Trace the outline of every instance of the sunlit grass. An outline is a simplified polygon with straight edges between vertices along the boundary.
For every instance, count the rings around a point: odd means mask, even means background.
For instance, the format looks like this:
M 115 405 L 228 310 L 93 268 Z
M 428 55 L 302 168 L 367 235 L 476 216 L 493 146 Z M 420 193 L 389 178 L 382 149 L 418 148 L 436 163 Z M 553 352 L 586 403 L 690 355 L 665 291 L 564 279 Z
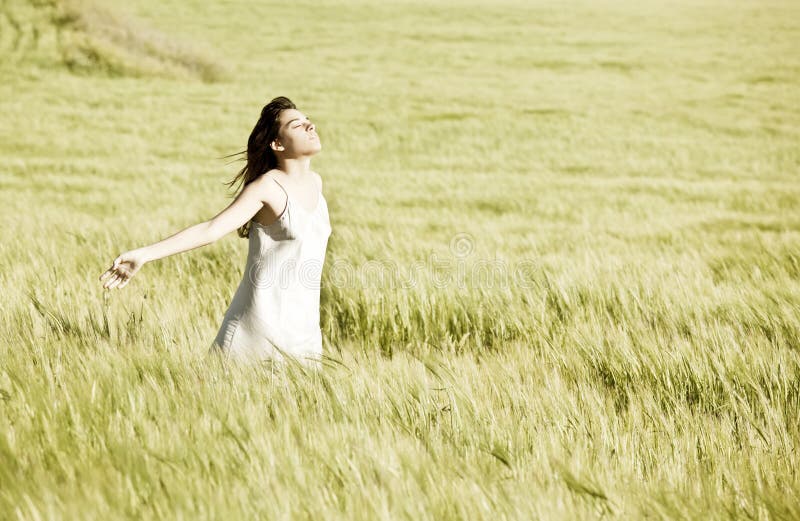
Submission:
M 156 76 L 198 78 L 207 81 L 219 80 L 227 73 L 225 65 L 200 46 L 178 41 L 163 32 L 155 30 L 130 16 L 124 16 L 102 7 L 100 3 L 83 0 L 7 0 L 2 5 L 0 24 L 3 36 L 0 40 L 0 49 L 4 52 L 0 62 L 9 65 L 36 63 L 46 66 L 63 66 L 76 73 L 100 74 L 112 76 Z
M 800 321 L 799 108 L 798 8 L 793 2 L 605 3 L 339 3 L 103 2 L 117 25 L 148 28 L 114 43 L 121 69 L 101 63 L 71 70 L 51 32 L 53 2 L 5 1 L 0 25 L 0 165 L 3 225 L 0 229 L 0 517 L 14 519 L 218 518 L 463 519 L 729 519 L 800 519 L 800 482 L 797 476 Z M 103 292 L 97 278 L 116 255 L 213 216 L 229 202 L 224 185 L 240 167 L 220 158 L 242 149 L 263 103 L 286 94 L 317 121 L 325 149 L 313 164 L 324 180 L 333 229 L 323 279 L 321 311 L 327 364 L 319 374 L 296 367 L 232 366 L 206 354 L 245 265 L 246 243 L 233 234 L 210 246 L 148 264 L 123 291 Z M 165 56 L 171 45 L 157 44 L 142 62 L 137 43 L 161 38 L 231 68 L 215 84 Z M 166 69 L 142 69 L 150 58 Z

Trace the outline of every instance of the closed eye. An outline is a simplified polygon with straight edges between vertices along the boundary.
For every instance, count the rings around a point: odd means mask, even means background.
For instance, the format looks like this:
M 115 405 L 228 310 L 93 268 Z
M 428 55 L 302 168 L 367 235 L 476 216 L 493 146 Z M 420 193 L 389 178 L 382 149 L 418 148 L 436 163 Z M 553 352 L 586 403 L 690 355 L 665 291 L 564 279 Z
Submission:
M 291 128 L 294 129 L 300 128 L 304 126 L 304 124 L 303 122 L 299 122 L 297 123 L 292 123 L 292 124 Z M 310 119 L 311 118 L 306 117 L 306 124 L 310 125 L 314 125 L 313 124 Z

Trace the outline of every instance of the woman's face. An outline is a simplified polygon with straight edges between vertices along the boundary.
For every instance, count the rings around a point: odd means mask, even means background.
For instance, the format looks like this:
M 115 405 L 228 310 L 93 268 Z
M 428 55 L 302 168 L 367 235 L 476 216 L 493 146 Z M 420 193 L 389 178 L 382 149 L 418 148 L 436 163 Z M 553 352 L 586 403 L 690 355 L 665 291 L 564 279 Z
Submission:
M 280 126 L 277 138 L 274 143 L 276 150 L 289 157 L 308 156 L 315 154 L 321 150 L 321 143 L 314 124 L 303 113 L 296 109 L 287 109 L 280 112 L 279 121 Z

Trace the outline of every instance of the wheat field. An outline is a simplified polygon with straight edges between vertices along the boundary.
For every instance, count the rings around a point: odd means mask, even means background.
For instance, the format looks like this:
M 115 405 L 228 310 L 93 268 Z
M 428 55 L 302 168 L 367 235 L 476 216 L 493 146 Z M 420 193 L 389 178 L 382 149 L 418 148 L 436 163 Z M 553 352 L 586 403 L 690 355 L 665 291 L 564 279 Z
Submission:
M 800 3 L 789 1 L 588 2 L 367 0 L 271 2 L 1 0 L 0 5 L 0 266 L 0 519 L 467 519 L 800 519 L 800 422 L 800 53 Z M 288 96 L 316 122 L 324 147 L 312 166 L 322 176 L 333 228 L 322 278 L 321 316 L 326 358 L 324 370 L 225 363 L 207 352 L 243 270 L 248 244 L 233 233 L 210 245 L 148 264 L 123 290 L 104 291 L 98 277 L 119 253 L 157 241 L 216 214 L 232 200 L 224 185 L 242 165 L 223 158 L 242 149 L 263 105 L 278 94 Z

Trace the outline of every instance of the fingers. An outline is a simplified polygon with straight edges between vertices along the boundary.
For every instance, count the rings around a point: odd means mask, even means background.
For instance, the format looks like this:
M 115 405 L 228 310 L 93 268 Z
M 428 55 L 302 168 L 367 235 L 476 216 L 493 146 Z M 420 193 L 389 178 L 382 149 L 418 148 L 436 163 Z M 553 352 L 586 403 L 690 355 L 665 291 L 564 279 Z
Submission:
M 115 273 L 103 284 L 103 289 L 109 289 L 114 282 L 115 282 L 120 278 L 119 274 Z
M 112 289 L 119 286 L 119 284 L 120 284 L 126 280 L 127 280 L 125 276 L 120 275 L 116 275 L 113 281 L 108 284 L 108 289 Z
M 124 275 L 120 270 L 116 270 L 113 268 L 111 268 L 105 272 L 100 276 L 99 280 L 109 279 L 106 281 L 106 285 L 112 281 L 115 277 L 119 276 Z
M 110 275 L 117 273 L 117 269 L 119 265 L 118 261 L 119 257 L 114 262 L 111 267 L 102 274 L 99 278 L 102 282 L 102 280 Z
M 122 267 L 123 255 L 121 255 L 114 259 L 111 267 L 102 274 L 99 278 L 100 282 L 105 280 L 103 287 L 105 289 L 111 289 L 115 288 L 120 289 L 126 285 L 132 276 L 128 269 Z
M 122 255 L 116 257 L 112 263 L 112 266 L 102 274 L 99 278 L 99 280 L 102 280 L 107 277 L 111 274 L 114 273 L 121 263 L 122 259 Z
M 102 286 L 106 289 L 112 289 L 116 287 L 118 289 L 125 285 L 130 278 L 126 275 L 121 273 L 116 273 Z M 122 286 L 119 285 L 122 284 Z

